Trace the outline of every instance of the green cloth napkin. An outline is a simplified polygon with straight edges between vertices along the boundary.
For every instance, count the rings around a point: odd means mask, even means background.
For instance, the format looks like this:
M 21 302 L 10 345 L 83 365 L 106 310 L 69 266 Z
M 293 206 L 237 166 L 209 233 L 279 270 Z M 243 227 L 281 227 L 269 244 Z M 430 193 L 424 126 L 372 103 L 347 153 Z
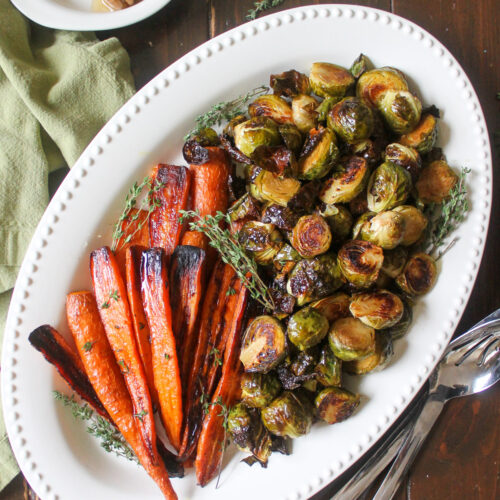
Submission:
M 71 167 L 94 136 L 121 105 L 134 94 L 134 85 L 128 55 L 116 38 L 98 41 L 94 34 L 52 30 L 31 23 L 18 12 L 8 0 L 0 0 L 0 345 L 1 349 L 5 318 L 12 288 L 26 249 L 38 222 L 49 200 L 48 181 L 49 173 L 65 164 Z M 0 491 L 14 476 L 18 470 L 10 449 L 0 411 Z

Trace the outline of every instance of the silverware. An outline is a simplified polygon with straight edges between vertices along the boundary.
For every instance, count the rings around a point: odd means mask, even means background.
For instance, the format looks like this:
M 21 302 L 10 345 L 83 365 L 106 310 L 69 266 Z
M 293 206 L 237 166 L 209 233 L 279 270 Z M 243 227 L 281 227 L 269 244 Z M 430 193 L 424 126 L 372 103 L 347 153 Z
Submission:
M 478 393 L 490 387 L 500 379 L 500 308 L 467 332 L 453 341 L 446 350 L 441 360 L 429 378 L 429 392 L 423 408 L 414 426 L 406 437 L 393 464 L 372 500 L 390 500 L 398 489 L 405 475 L 446 402 L 453 398 Z

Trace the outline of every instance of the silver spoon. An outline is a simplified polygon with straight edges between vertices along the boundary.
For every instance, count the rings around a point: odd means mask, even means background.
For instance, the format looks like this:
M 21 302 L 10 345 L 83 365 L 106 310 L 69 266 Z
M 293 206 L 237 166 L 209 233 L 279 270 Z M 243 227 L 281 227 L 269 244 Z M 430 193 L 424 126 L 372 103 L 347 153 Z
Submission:
M 437 418 L 441 412 L 445 403 L 453 398 L 478 393 L 490 387 L 500 379 L 500 308 L 480 322 L 467 332 L 450 343 L 441 360 L 429 378 L 429 394 L 422 410 L 411 432 L 404 441 L 394 462 L 372 500 L 390 500 L 396 492 Z

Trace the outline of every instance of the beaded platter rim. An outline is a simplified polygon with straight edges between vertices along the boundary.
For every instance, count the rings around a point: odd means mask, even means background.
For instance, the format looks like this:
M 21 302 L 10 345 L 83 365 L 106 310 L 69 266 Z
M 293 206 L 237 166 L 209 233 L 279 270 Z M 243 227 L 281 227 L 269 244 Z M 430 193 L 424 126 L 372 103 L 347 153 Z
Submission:
M 18 463 L 33 489 L 43 498 L 60 498 L 47 467 L 41 467 L 31 458 L 29 442 L 25 439 L 17 410 L 18 396 L 15 378 L 19 366 L 16 355 L 19 348 L 20 331 L 27 309 L 24 303 L 36 279 L 39 263 L 50 244 L 50 236 L 55 233 L 62 213 L 67 209 L 80 185 L 92 177 L 92 169 L 105 149 L 125 127 L 133 125 L 135 115 L 150 104 L 176 80 L 224 48 L 245 42 L 261 32 L 279 28 L 284 25 L 319 18 L 355 18 L 361 21 L 380 23 L 402 31 L 422 44 L 441 60 L 462 91 L 463 100 L 471 115 L 477 146 L 475 155 L 481 202 L 473 208 L 477 224 L 475 236 L 471 239 L 470 258 L 452 308 L 422 364 L 407 385 L 403 393 L 397 396 L 393 405 L 383 413 L 383 425 L 376 424 L 357 439 L 357 443 L 345 456 L 343 460 L 337 460 L 315 477 L 308 477 L 301 488 L 285 496 L 290 499 L 306 498 L 319 490 L 346 470 L 374 444 L 398 417 L 417 393 L 435 366 L 449 341 L 464 311 L 478 272 L 485 244 L 491 207 L 492 185 L 492 159 L 486 123 L 478 98 L 466 74 L 454 57 L 438 40 L 414 23 L 391 13 L 368 7 L 333 5 L 306 6 L 283 11 L 247 23 L 222 34 L 193 50 L 165 69 L 119 110 L 85 150 L 49 204 L 37 228 L 24 259 L 17 281 L 7 319 L 4 338 L 1 375 L 4 415 L 9 438 Z

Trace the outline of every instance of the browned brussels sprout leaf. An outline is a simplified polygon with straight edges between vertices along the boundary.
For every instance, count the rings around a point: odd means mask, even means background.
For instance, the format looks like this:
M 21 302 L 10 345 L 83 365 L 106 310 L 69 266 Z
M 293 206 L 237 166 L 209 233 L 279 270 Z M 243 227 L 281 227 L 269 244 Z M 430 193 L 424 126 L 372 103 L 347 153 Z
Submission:
M 187 163 L 199 165 L 206 163 L 209 158 L 208 150 L 205 147 L 212 146 L 216 146 L 220 144 L 219 138 L 216 132 L 211 128 L 204 128 L 199 130 L 198 130 L 196 134 L 190 137 L 185 143 L 183 147 L 183 157 Z
M 315 400 L 318 417 L 329 424 L 333 424 L 341 422 L 349 418 L 358 406 L 360 402 L 360 396 L 352 393 L 348 390 L 335 387 L 327 387 L 319 393 Z
M 280 364 L 276 369 L 281 384 L 285 390 L 294 390 L 302 387 L 304 383 L 315 378 L 316 374 L 314 371 L 300 374 L 301 375 L 296 375 L 292 370 L 290 365 L 284 364 Z
M 300 217 L 288 207 L 284 207 L 280 205 L 271 203 L 265 206 L 262 216 L 261 221 L 264 223 L 269 223 L 273 224 L 280 229 L 287 231 L 291 231 L 297 222 Z
M 256 262 L 260 264 L 267 264 L 271 263 L 283 244 L 281 233 L 277 230 L 273 224 L 266 224 L 256 221 L 250 221 L 245 223 L 239 232 L 238 238 L 240 243 L 246 251 L 251 253 Z
M 316 376 L 316 380 L 324 386 L 340 386 L 342 377 L 341 375 L 342 361 L 335 357 L 328 345 L 324 345 L 321 350 L 319 360 L 315 368 Z
M 295 156 L 298 157 L 302 148 L 303 142 L 302 134 L 294 124 L 283 124 L 279 126 L 279 132 L 284 143 L 287 148 L 292 151 Z
M 367 139 L 358 141 L 354 142 L 349 145 L 349 151 L 351 155 L 359 156 L 365 159 L 370 167 L 372 167 L 378 164 L 380 160 L 380 153 L 373 140 Z
M 274 93 L 280 96 L 293 97 L 298 94 L 309 94 L 311 90 L 309 83 L 309 78 L 304 74 L 293 69 L 279 74 L 272 74 L 270 77 L 270 86 L 273 90 Z
M 236 162 L 244 164 L 251 165 L 252 163 L 251 159 L 240 151 L 233 143 L 231 138 L 226 134 L 222 134 L 220 137 L 221 141 L 221 145 Z
M 291 210 L 299 213 L 308 212 L 312 212 L 316 203 L 322 184 L 320 180 L 314 180 L 303 184 L 289 200 L 287 205 Z
M 276 314 L 288 315 L 292 313 L 294 309 L 296 303 L 296 299 L 292 296 L 285 292 L 274 288 L 270 288 L 269 291 L 273 301 L 275 307 L 273 312 Z
M 232 222 L 243 220 L 257 219 L 260 215 L 260 211 L 258 202 L 251 196 L 247 193 L 240 198 L 234 202 L 228 210 L 229 216 Z
M 366 72 L 371 64 L 369 60 L 365 55 L 361 53 L 358 57 L 353 63 L 349 71 L 356 80 L 365 72 Z
M 289 149 L 284 146 L 271 146 L 261 145 L 256 148 L 251 155 L 251 159 L 260 167 L 277 175 L 280 177 L 293 177 L 297 175 L 297 163 L 293 153 Z

